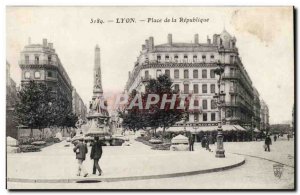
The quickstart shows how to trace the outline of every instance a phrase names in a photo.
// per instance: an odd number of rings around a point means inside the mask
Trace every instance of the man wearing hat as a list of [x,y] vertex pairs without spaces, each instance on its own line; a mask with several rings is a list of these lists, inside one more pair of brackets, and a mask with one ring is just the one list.
[[94,160],[93,167],[93,174],[96,174],[96,170],[98,170],[99,174],[100,177],[102,173],[102,171],[99,165],[99,161],[102,155],[102,145],[100,141],[99,142],[99,137],[95,137],[94,139],[95,139],[93,144],[92,147],[91,151],[90,158]]
[[83,176],[86,177],[88,174],[83,164],[84,159],[85,160],[87,152],[88,154],[88,149],[86,144],[83,142],[84,140],[83,136],[79,138],[79,142],[76,145],[73,150],[76,154],[76,159],[78,159],[78,172],[77,176],[81,176],[80,175],[81,170],[83,172]]

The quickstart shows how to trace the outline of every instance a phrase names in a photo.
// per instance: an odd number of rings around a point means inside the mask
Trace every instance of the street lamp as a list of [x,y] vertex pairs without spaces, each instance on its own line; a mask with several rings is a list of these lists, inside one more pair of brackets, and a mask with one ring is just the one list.
[[186,129],[187,122],[188,118],[188,114],[189,115],[187,111],[185,111],[184,116],[184,135],[187,136]]
[[194,135],[193,139],[196,140],[197,136],[196,138],[198,126],[196,126],[196,124],[192,127],[194,130]]
[[215,157],[218,158],[224,158],[225,156],[225,151],[223,147],[223,140],[222,127],[221,110],[222,105],[221,104],[221,100],[220,87],[221,83],[222,75],[224,71],[224,67],[221,63],[217,63],[218,67],[214,70],[215,74],[219,75],[218,84],[218,93],[216,97],[217,99],[218,115],[219,113],[218,121],[218,125],[217,142],[217,146],[216,153]]

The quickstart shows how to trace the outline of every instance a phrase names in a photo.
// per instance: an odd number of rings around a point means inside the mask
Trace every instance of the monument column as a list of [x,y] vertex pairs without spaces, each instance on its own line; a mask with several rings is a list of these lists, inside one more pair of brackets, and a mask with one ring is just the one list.
[[98,97],[103,95],[102,82],[101,75],[100,58],[100,49],[98,45],[96,45],[95,49],[95,53],[94,70],[94,78],[93,95],[93,100],[95,100],[97,96]]

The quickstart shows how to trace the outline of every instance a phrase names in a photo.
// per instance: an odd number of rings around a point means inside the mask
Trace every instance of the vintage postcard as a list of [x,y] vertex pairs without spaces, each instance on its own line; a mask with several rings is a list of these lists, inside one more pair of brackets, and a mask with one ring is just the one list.
[[295,190],[295,131],[294,116],[295,110],[294,7],[237,7],[157,6],[153,7],[73,6],[6,6],[6,135],[7,189],[49,189],[108,190],[129,189],[134,190],[149,189],[182,189],[211,190],[228,189],[251,190]]

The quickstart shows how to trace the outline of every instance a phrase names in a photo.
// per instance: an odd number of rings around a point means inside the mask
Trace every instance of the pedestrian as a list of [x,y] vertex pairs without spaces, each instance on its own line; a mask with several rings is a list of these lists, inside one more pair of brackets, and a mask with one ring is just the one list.
[[189,151],[194,151],[194,138],[192,134],[190,134],[189,139]]
[[86,144],[83,142],[84,140],[82,136],[80,139],[79,137],[79,141],[73,149],[73,150],[76,154],[76,159],[78,159],[78,172],[77,176],[80,176],[81,171],[83,172],[83,176],[86,177],[87,177],[88,174],[83,164],[84,161],[86,157],[87,152],[88,154],[88,149]]
[[276,133],[274,136],[274,142],[276,142],[277,138]]
[[205,148],[206,146],[207,139],[205,135],[203,138],[202,136],[201,143],[202,148]]
[[265,151],[266,151],[270,152],[270,146],[272,143],[270,136],[268,135],[265,139]]
[[209,139],[206,139],[206,143],[205,144],[206,150],[209,150],[210,151],[209,145],[210,143]]
[[99,165],[99,161],[102,155],[102,144],[99,140],[99,137],[95,137],[94,139],[94,143],[93,143],[91,151],[90,158],[94,160],[93,167],[93,174],[96,174],[96,170],[98,170],[99,174],[100,177],[102,175],[102,171]]

